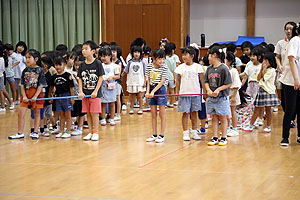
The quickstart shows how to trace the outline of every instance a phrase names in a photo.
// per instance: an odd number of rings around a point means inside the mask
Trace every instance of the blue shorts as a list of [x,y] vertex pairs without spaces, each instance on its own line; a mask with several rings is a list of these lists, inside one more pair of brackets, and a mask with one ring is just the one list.
[[222,116],[229,115],[230,115],[230,106],[229,102],[228,97],[208,97],[206,100],[206,108],[207,114],[214,114]]
[[[169,99],[165,96],[161,97],[157,97],[149,98],[148,100],[148,104],[151,105],[167,105],[168,100]],[[165,95],[166,93],[166,89],[164,85],[160,87],[154,94],[155,95]],[[150,86],[150,93],[155,87],[157,86]]]
[[15,82],[15,81],[14,77],[6,77],[6,79],[9,83],[14,82]]
[[[44,118],[44,114],[45,108],[41,108],[40,111],[40,119],[43,120]],[[35,119],[34,115],[34,111],[35,110],[31,109],[31,118],[34,119]]]
[[205,103],[202,102],[201,105],[201,109],[202,107],[201,111],[198,111],[198,116],[200,120],[206,119],[207,117],[206,111],[206,107]]
[[182,96],[178,97],[178,102],[177,111],[180,112],[185,113],[189,113],[199,111],[201,110],[201,96]]
[[[65,112],[73,110],[73,105],[72,107],[71,100],[69,99],[56,99],[55,102],[56,112]],[[59,95],[61,97],[66,96],[70,96],[70,93],[66,93]]]

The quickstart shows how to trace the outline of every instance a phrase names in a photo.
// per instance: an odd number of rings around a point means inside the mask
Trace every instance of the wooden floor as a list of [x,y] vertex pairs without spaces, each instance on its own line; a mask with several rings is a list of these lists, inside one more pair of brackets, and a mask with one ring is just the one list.
[[[127,114],[122,116],[122,122],[113,127],[108,126],[99,128],[101,133],[99,142],[82,141],[80,136],[69,139],[56,139],[53,135],[49,138],[43,137],[36,141],[30,139],[27,131],[25,140],[8,140],[7,137],[17,131],[17,110],[0,115],[0,200],[51,200],[60,199],[105,200],[112,199],[119,200],[123,199],[142,200],[163,200],[170,199],[175,200],[222,199],[268,199],[273,200],[300,199],[300,147],[296,143],[296,129],[292,130],[290,147],[284,148],[279,145],[281,134],[282,112],[274,113],[273,117],[271,134],[263,134],[261,126],[252,133],[247,133],[240,131],[240,136],[228,139],[228,145],[224,147],[213,146],[209,148],[206,144],[211,136],[211,128],[208,129],[207,135],[202,137],[202,141],[182,142],[181,117],[176,108],[167,110],[167,123],[166,140],[164,144],[146,143],[145,139],[151,135],[151,113],[145,113],[141,116]],[[29,120],[29,111],[25,117]],[[28,122],[25,130],[29,130]]]

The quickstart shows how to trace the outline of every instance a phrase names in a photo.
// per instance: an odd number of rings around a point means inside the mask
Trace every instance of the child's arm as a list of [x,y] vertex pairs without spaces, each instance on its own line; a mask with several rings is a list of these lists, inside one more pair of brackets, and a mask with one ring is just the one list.
[[152,98],[153,97],[155,92],[163,86],[166,79],[164,78],[162,78],[159,84],[152,90],[150,94],[150,98]]
[[265,64],[263,63],[259,73],[257,77],[257,79],[259,82],[262,78],[264,81],[264,76],[266,72],[266,68],[267,68]]
[[91,98],[96,98],[98,93],[98,91],[102,84],[103,80],[103,76],[99,76],[99,78],[96,86],[94,90],[91,95]]
[[84,98],[84,94],[82,88],[82,80],[80,77],[78,80],[79,93],[78,96],[80,99]]
[[17,62],[12,65],[12,69],[21,63],[20,62],[19,60],[18,62]]
[[[181,79],[181,75],[179,73],[177,78],[176,85],[176,93],[179,94],[180,88]],[[176,76],[175,75],[175,77],[176,77]]]
[[[71,96],[74,96],[74,88],[72,87],[70,87],[70,92]],[[75,98],[71,98],[70,100],[72,104],[73,106],[75,102],[74,99]]]
[[38,86],[37,90],[35,94],[31,99],[31,102],[36,102],[36,100],[41,91],[42,91],[43,87],[44,86]]
[[207,93],[208,96],[212,96],[212,92],[209,86],[209,83],[205,83],[205,86]]
[[28,99],[26,95],[24,85],[21,85],[21,94],[23,98],[23,102],[26,102],[24,103],[28,102]]
[[219,87],[212,93],[214,97],[217,97],[220,91],[222,91],[228,88],[233,84],[231,83],[229,84],[223,85]]
[[281,61],[281,55],[280,54],[276,54],[275,60],[276,58],[277,68],[280,73],[281,73],[283,69]]
[[235,104],[236,102],[236,96],[239,88],[232,88],[233,90],[233,95],[231,97],[230,102],[231,104]]
[[[149,93],[150,89],[150,77],[148,77],[147,83],[147,87],[145,96],[148,98],[150,97]],[[146,80],[146,79],[145,78],[145,80]]]
[[[50,86],[48,94],[48,97],[52,97],[52,93],[54,89],[54,86]],[[53,103],[53,99],[49,100],[49,103],[52,104]]]
[[199,73],[199,75],[202,87],[203,87],[203,93],[206,93],[206,89],[204,81],[204,77],[203,73]]
[[[245,73],[242,77],[243,77],[242,80],[242,87],[247,81],[248,77]],[[240,75],[240,77],[241,77],[241,76]]]

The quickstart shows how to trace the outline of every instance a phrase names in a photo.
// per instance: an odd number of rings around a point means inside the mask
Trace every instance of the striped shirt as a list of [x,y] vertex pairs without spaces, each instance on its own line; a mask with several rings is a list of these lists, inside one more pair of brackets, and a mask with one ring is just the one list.
[[164,86],[167,86],[168,84],[168,69],[166,65],[164,64],[158,68],[155,68],[153,63],[151,63],[147,66],[146,70],[146,74],[147,80],[149,76],[150,78],[150,85],[154,86],[160,83],[163,77],[164,78],[165,78]]

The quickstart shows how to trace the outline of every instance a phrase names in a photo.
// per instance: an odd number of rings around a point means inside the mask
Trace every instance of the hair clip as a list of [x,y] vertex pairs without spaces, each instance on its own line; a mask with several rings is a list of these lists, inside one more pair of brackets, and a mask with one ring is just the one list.
[[223,51],[223,49],[219,49],[219,53],[222,53]]

